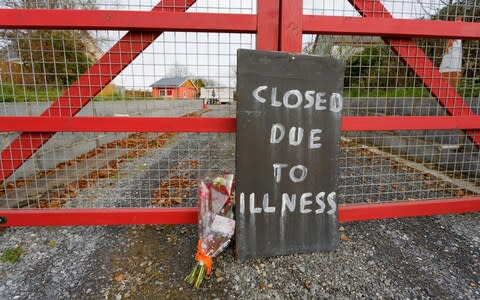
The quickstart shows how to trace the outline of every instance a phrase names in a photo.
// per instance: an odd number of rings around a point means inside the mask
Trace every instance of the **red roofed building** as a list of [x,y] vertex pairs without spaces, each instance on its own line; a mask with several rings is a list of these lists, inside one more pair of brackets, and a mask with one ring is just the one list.
[[152,98],[161,97],[167,99],[192,99],[197,98],[198,91],[192,80],[191,80],[186,77],[167,77],[161,79],[157,81],[151,85],[152,89]]

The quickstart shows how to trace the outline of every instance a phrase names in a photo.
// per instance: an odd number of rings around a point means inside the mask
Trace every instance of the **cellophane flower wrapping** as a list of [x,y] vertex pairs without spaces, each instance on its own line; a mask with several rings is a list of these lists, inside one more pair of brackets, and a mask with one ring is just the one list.
[[211,274],[212,264],[212,259],[222,252],[228,245],[232,239],[235,231],[234,210],[234,197],[232,191],[233,175],[229,174],[217,177],[211,182],[201,181],[198,188],[199,228],[199,237],[195,259],[197,263],[190,274],[184,280],[196,288],[199,288],[205,276]]

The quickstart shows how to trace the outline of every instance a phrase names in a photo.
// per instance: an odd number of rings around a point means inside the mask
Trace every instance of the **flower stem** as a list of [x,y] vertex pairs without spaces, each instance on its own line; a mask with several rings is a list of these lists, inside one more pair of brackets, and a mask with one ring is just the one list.
[[198,289],[203,281],[203,280],[205,276],[206,271],[206,267],[202,264],[200,265],[200,269],[196,279],[194,287]]
[[197,263],[189,275],[186,276],[184,280],[192,286],[196,278],[196,274],[199,266],[199,264]]

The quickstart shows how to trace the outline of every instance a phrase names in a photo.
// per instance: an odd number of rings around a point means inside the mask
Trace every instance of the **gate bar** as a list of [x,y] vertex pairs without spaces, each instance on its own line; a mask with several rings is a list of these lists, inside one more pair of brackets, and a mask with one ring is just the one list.
[[140,11],[96,10],[64,10],[24,9],[0,9],[0,28],[25,29],[68,29],[91,30],[126,30],[159,31],[180,31],[213,32],[252,33],[256,32],[257,23],[257,15],[241,14],[201,13],[194,13],[155,11],[146,12]]
[[317,16],[305,15],[303,18],[303,33],[315,34],[319,33],[333,35],[356,35],[375,36],[399,38],[403,37],[416,38],[445,38],[468,39],[480,39],[480,23],[455,22],[432,20],[415,20],[407,19],[377,18],[347,17],[337,16]]
[[[195,118],[173,117],[29,117],[12,116],[10,117],[0,117],[0,132],[18,132],[22,131],[31,132],[236,132],[236,118]],[[384,116],[362,117],[347,116],[342,118],[342,131],[379,131],[402,130],[425,130],[480,129],[480,116],[462,116],[458,117],[452,116]]]
[[280,11],[280,0],[257,0],[257,23],[256,46],[256,50],[273,51],[278,50],[279,44],[279,33]]
[[[278,22],[279,0],[260,1],[257,15],[241,14],[199,13],[186,13],[155,11],[83,10],[12,9],[0,9],[0,28],[19,29],[68,29],[91,30],[131,30],[154,31],[184,31],[207,32],[232,32],[253,33],[258,31],[259,35],[257,46],[257,50],[267,50],[263,44],[275,45],[271,50],[277,50],[278,44]],[[330,34],[380,36],[384,37],[437,38],[479,39],[480,35],[480,23],[474,22],[457,22],[434,20],[423,20],[380,18],[370,18],[335,16],[322,16],[304,15],[302,19],[303,32],[313,34],[317,33]]]
[[280,39],[280,51],[285,51],[289,52],[300,53],[302,49],[302,36],[303,4],[303,0],[281,0]]
[[[0,227],[31,226],[79,226],[102,225],[129,225],[152,224],[197,224],[197,220],[198,208],[113,208],[77,209],[18,209],[0,210]],[[343,204],[339,205],[338,217],[340,222],[362,221],[380,219],[423,216],[431,216],[443,214],[459,214],[480,211],[480,197],[467,197],[461,198],[426,200],[414,201],[416,200],[404,201],[361,204]]]
[[459,214],[471,212],[476,212],[480,211],[480,197],[466,197],[464,198],[438,199],[430,200],[415,200],[392,202],[355,204],[340,206],[338,213],[340,222],[361,221],[380,219],[411,217],[428,216],[447,214]]
[[196,224],[198,221],[198,208],[190,208],[104,208],[82,209],[18,209],[0,210],[0,227],[23,226],[73,226],[96,225],[129,225],[152,224]]

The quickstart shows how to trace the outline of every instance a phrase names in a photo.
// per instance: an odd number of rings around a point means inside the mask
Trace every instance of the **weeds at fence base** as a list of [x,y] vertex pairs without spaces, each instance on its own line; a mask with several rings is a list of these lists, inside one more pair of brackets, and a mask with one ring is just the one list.
[[23,248],[19,247],[15,247],[17,248],[10,248],[6,250],[3,253],[0,258],[0,261],[3,263],[7,263],[16,264],[24,252]]

